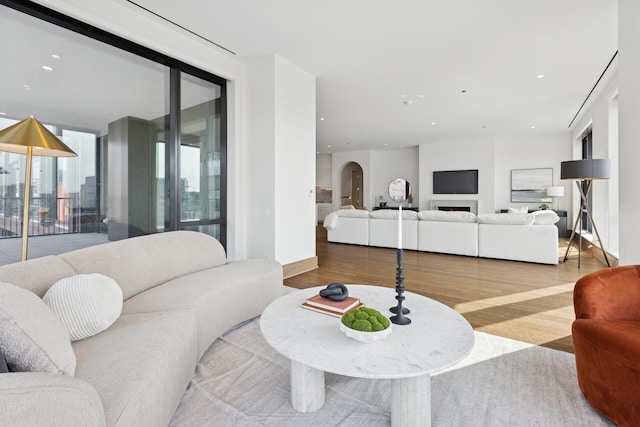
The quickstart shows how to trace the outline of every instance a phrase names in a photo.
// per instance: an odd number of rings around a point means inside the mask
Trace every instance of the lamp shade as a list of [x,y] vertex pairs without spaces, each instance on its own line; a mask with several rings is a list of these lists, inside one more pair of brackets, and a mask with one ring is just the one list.
[[38,121],[34,117],[30,117],[19,122],[1,131],[0,132],[0,151],[21,154],[27,154],[28,148],[32,147],[32,153],[34,156],[57,157],[73,157],[78,155],[66,145]]
[[551,186],[546,189],[547,196],[552,197],[560,197],[564,196],[564,186]]
[[589,180],[600,179],[610,179],[610,159],[584,159],[582,160],[574,160],[561,162],[561,179]]

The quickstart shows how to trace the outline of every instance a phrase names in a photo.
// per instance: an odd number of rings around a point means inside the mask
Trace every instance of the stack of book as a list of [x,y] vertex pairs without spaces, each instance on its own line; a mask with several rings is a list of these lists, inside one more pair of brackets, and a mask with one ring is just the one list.
[[340,317],[349,311],[364,305],[358,298],[348,297],[342,301],[334,301],[328,298],[315,295],[306,300],[301,307],[311,310],[337,317]]

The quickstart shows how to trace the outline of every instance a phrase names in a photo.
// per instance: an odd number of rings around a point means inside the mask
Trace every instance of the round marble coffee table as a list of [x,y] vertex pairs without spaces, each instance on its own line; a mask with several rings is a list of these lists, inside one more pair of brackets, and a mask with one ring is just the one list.
[[[325,399],[324,372],[352,377],[378,379],[391,379],[392,392],[391,425],[429,426],[431,422],[431,374],[450,367],[465,358],[474,346],[474,334],[470,324],[459,314],[441,303],[411,292],[405,292],[404,307],[409,308],[411,324],[403,326],[392,324],[392,332],[385,340],[372,343],[362,343],[349,338],[339,329],[341,319],[305,309],[300,306],[309,297],[319,292],[324,287],[316,287],[289,293],[270,304],[261,315],[260,326],[265,340],[277,351],[291,360],[291,404],[298,412],[312,412],[321,408]],[[389,308],[396,305],[394,288],[360,285],[347,285],[350,295],[361,299],[364,304],[390,316]]]

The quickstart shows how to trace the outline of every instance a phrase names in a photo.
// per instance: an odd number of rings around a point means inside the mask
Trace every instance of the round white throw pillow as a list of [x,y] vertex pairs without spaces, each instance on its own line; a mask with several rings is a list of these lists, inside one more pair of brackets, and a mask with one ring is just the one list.
[[103,331],[113,324],[121,314],[123,303],[123,295],[121,289],[114,279],[104,275],[97,274],[82,274],[62,279],[51,286],[42,299],[60,319],[67,329],[71,341],[75,341],[89,337]]

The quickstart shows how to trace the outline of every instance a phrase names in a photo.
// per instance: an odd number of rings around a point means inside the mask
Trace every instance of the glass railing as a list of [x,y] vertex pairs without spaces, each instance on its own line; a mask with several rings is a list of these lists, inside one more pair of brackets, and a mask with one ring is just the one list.
[[[103,222],[104,216],[99,214],[95,208],[80,208],[80,201],[77,197],[55,198],[57,199],[33,197],[29,211],[29,236],[94,232],[106,233],[106,226]],[[12,197],[0,197],[0,238],[22,237],[22,231],[23,199]]]

